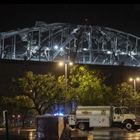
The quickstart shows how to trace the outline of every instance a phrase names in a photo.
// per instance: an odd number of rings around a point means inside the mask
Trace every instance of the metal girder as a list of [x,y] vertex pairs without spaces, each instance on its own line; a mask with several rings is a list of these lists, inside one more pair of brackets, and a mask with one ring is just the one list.
[[140,37],[121,31],[113,29],[106,27],[86,25],[76,25],[64,23],[54,23],[48,24],[41,21],[37,21],[34,27],[14,30],[0,33],[0,59],[22,60],[27,59],[31,61],[50,61],[54,62],[61,61],[73,61],[76,63],[92,64],[107,65],[118,65],[135,66],[140,67]]

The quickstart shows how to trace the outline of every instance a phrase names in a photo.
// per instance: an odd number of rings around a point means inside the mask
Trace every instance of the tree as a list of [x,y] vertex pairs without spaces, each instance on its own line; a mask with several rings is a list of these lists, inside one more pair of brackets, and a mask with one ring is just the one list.
[[86,65],[80,66],[82,65],[76,65],[71,69],[70,74],[70,82],[71,86],[75,87],[76,89],[75,95],[79,101],[80,104],[83,105],[109,105],[112,99],[112,95],[111,88],[106,86],[103,82],[104,82],[105,78],[103,75],[103,73],[98,69],[90,69],[90,67]]
[[123,107],[123,105],[130,106],[132,106],[130,107],[134,106],[134,102],[133,102],[136,97],[134,94],[133,87],[125,82],[124,81],[123,83],[116,85],[114,89],[114,95],[115,97],[114,104],[118,105],[122,105]]
[[60,100],[62,101],[59,103],[67,103],[73,101],[71,100],[75,100],[75,96],[76,90],[75,88],[71,86],[69,82],[68,81],[66,85],[66,80],[67,80],[64,75],[63,76],[59,76],[58,79],[59,84],[61,85],[62,89],[64,89],[62,93],[60,93],[64,95],[60,97],[64,97],[65,99],[62,100],[62,98]]
[[35,110],[31,110],[31,108],[33,105],[31,101],[28,97],[29,96],[24,96],[24,95],[22,96],[17,96],[14,98],[2,96],[1,103],[1,110],[6,110],[8,111],[8,115],[10,120],[15,119],[15,117],[20,115],[20,119],[22,122],[22,127],[24,127],[24,122],[27,117],[27,115],[31,112],[32,114],[36,113]]
[[132,85],[127,84],[127,83],[124,82],[115,86],[114,91],[115,99],[113,104],[116,105],[128,106],[135,110],[135,113],[138,114],[140,113],[139,111],[140,105],[140,94],[138,92],[134,92]]
[[64,90],[63,87],[60,82],[58,82],[54,75],[50,73],[46,74],[47,75],[37,74],[37,75],[30,71],[26,72],[25,72],[23,77],[16,79],[13,78],[10,86],[10,90],[20,96],[27,96],[29,100],[28,103],[29,101],[32,105],[28,107],[35,110],[39,113],[37,114],[53,113],[52,108],[54,105],[60,103],[60,100],[64,101],[64,94],[62,94]]

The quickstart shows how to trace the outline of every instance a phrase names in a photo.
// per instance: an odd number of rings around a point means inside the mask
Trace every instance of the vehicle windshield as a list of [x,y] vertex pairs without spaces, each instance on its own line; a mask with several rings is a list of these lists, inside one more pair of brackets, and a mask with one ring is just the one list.
[[121,110],[123,114],[133,114],[133,113],[132,109],[124,107],[122,107]]

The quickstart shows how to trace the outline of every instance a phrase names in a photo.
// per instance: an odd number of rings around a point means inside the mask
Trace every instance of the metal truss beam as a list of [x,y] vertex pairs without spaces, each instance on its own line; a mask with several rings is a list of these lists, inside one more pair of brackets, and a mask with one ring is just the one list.
[[86,25],[77,25],[62,23],[55,23],[47,24],[44,22],[36,22],[35,26],[28,28],[13,30],[6,32],[0,33],[0,59],[22,60],[26,59],[32,61],[49,61],[53,62],[64,61],[73,61],[76,63],[90,64],[109,65],[120,65],[133,66],[140,67],[140,37],[121,31],[113,29],[106,27]]

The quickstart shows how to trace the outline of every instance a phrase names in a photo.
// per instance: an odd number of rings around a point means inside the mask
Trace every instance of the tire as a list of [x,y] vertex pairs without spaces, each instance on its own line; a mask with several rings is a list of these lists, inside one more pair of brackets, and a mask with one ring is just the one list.
[[133,130],[137,131],[139,128],[139,126],[135,126],[137,125],[133,126]]
[[81,122],[77,124],[77,128],[83,131],[86,130],[87,126],[86,128],[86,123]]
[[134,125],[133,126],[133,122],[127,122],[125,125],[125,129],[129,131],[133,129]]
[[76,127],[74,125],[70,125],[70,128],[73,129]]

